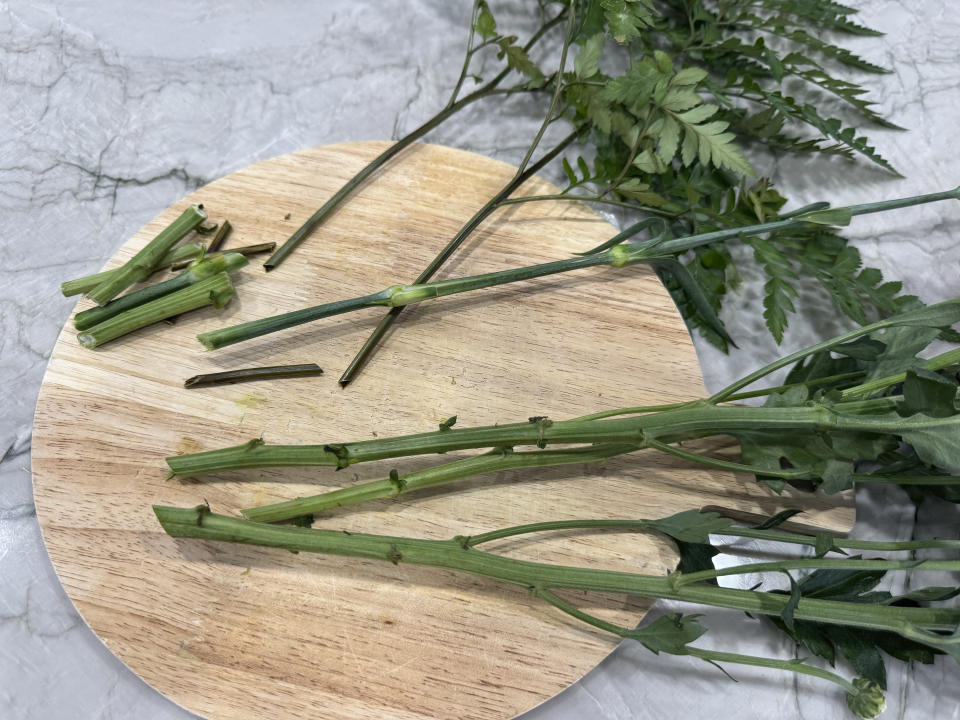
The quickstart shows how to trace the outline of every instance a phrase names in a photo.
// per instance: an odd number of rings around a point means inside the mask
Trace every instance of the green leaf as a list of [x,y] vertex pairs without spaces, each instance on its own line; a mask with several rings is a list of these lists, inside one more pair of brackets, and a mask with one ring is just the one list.
[[457,414],[442,421],[439,425],[439,430],[442,431],[448,430],[454,426],[457,421]]
[[923,413],[931,417],[949,417],[957,412],[955,400],[958,388],[956,383],[939,374],[918,368],[907,372],[903,387],[904,400],[900,407],[907,414]]
[[852,489],[853,485],[853,463],[832,459],[826,461],[825,467],[821,476],[821,480],[820,489],[827,494],[833,494],[847,490]]
[[[854,600],[863,593],[873,589],[881,580],[886,572],[882,570],[855,570],[821,569],[815,571],[799,582],[800,587],[803,597],[817,598],[835,600]],[[859,559],[861,556],[855,556],[851,559]]]
[[854,341],[832,347],[831,350],[836,353],[859,360],[874,361],[878,359],[881,354],[886,348],[885,344],[870,337],[863,337]]
[[[675,539],[680,557],[676,570],[681,573],[691,573],[714,569],[712,558],[720,552],[711,545],[703,543],[689,543]],[[702,581],[703,583],[717,585],[716,578]]]
[[495,20],[486,1],[482,0],[479,3],[479,11],[475,26],[475,30],[485,41],[494,38],[497,34],[496,25]]
[[776,528],[794,516],[803,512],[801,509],[787,509],[777,513],[758,525],[752,526],[756,529],[763,530]]
[[701,323],[721,338],[729,345],[736,346],[719,318],[716,314],[703,288],[696,281],[685,265],[677,260],[663,260],[650,263],[659,273],[666,273],[673,279],[682,291],[689,302],[694,305]]
[[676,614],[662,616],[649,625],[632,631],[630,637],[640,642],[648,649],[657,654],[661,652],[680,655],[685,654],[687,645],[695,641],[706,632],[706,628],[699,624],[694,617]]
[[816,533],[815,540],[814,551],[817,558],[823,557],[834,549],[834,538],[827,532],[820,531]]
[[529,78],[531,85],[536,86],[542,84],[545,79],[541,70],[532,62],[527,53],[521,46],[513,44],[516,38],[508,37],[497,41],[501,51],[497,54],[498,59],[506,59],[509,68],[516,71]]
[[786,572],[790,585],[789,599],[781,613],[780,617],[787,629],[792,631],[795,625],[794,620],[794,614],[800,600],[801,595],[799,586],[790,573]]
[[583,44],[574,61],[574,72],[576,76],[581,79],[587,79],[592,77],[598,73],[598,63],[603,51],[605,38],[601,32],[586,39]]
[[697,510],[688,510],[657,520],[649,521],[646,525],[674,539],[690,543],[707,543],[711,533],[728,529],[734,525],[734,521],[723,517],[719,513],[711,512],[702,513]]
[[886,673],[885,666],[882,656],[876,646],[859,631],[854,631],[845,627],[836,626],[831,634],[831,638],[837,651],[841,654],[859,675],[868,679],[880,687],[886,690]]
[[674,86],[696,86],[708,76],[707,71],[696,67],[689,67],[681,70],[672,78],[671,83]]
[[943,418],[935,418],[919,413],[900,420],[902,428],[901,436],[904,441],[912,446],[921,460],[951,473],[960,473],[960,415]]

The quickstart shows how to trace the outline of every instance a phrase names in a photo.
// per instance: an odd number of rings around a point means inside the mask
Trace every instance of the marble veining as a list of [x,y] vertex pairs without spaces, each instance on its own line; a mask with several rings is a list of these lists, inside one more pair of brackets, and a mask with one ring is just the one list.
[[[29,453],[32,414],[47,358],[75,300],[60,297],[56,287],[63,278],[94,271],[140,226],[187,192],[252,162],[302,147],[339,141],[397,137],[417,125],[444,103],[458,66],[470,2],[419,0],[398,5],[366,0],[335,2],[176,0],[134,8],[116,0],[0,2],[0,316],[0,382],[5,398],[0,429],[0,716],[20,720],[70,718],[181,720],[193,716],[153,691],[115,659],[83,623],[60,586],[43,546],[32,500]],[[822,199],[844,204],[935,190],[960,183],[953,154],[960,101],[960,24],[951,0],[856,0],[864,23],[888,32],[886,39],[859,38],[849,43],[867,59],[894,69],[889,75],[864,78],[880,108],[909,132],[871,130],[872,140],[907,179],[897,180],[864,164],[775,157],[762,167],[797,204]],[[716,669],[686,658],[656,657],[627,642],[578,684],[526,715],[530,718],[670,719],[845,718],[840,697],[820,683],[754,670],[735,669],[739,684],[726,682]],[[956,204],[938,204],[897,214],[859,218],[850,230],[866,260],[929,302],[957,295],[960,219]],[[499,108],[475,106],[429,139],[516,162],[523,154],[522,137],[539,122],[530,105],[518,100]],[[698,342],[707,387],[714,387],[781,353],[759,323],[759,277],[746,271],[744,290],[725,307],[725,318],[745,349],[728,357]],[[956,666],[943,662],[891,672],[887,718],[960,719]],[[915,510],[897,490],[860,492],[857,536],[878,537],[896,527],[901,538],[923,531],[956,538],[959,515],[954,507],[928,505]],[[783,654],[791,648],[746,617],[708,610],[706,641],[734,650]],[[822,296],[803,296],[804,318],[795,317],[784,348],[800,347],[836,328],[837,318]],[[522,4],[514,0],[500,13],[505,23],[519,20]],[[517,132],[504,140],[504,124]]]

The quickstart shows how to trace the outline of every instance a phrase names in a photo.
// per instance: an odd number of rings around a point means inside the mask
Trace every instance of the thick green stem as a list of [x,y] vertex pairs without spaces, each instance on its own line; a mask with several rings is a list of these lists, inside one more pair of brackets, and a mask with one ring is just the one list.
[[[675,588],[668,577],[538,563],[499,556],[464,545],[460,539],[428,540],[311,529],[254,522],[211,513],[205,506],[186,508],[154,506],[154,510],[165,531],[173,537],[189,537],[281,548],[293,551],[312,552],[444,568],[527,587],[621,593],[674,600],[774,616],[781,615],[789,599],[784,595],[703,585],[692,585]],[[954,631],[960,619],[960,611],[943,609],[891,607],[801,597],[793,613],[796,619],[868,629],[897,632],[907,627],[930,631]]]
[[[498,208],[501,200],[507,198],[551,161],[576,139],[579,133],[579,128],[565,138],[536,162],[517,174],[466,223],[421,273],[413,284],[422,284],[428,282],[433,275],[462,244],[471,233],[491,214]],[[393,308],[385,315],[348,366],[339,381],[343,387],[350,382],[366,363],[378,344],[403,310],[402,305]]]
[[[72,296],[88,292],[116,275],[122,268],[115,268],[61,283],[61,291],[64,296]],[[168,251],[153,270],[156,271],[173,266],[183,261],[188,261],[196,258],[203,254],[205,248],[199,243],[186,243]]]
[[167,462],[174,475],[191,476],[229,469],[292,466],[327,466],[344,467],[361,462],[470,449],[510,447],[525,445],[610,443],[646,446],[649,439],[666,442],[720,435],[735,435],[741,431],[757,430],[778,431],[801,430],[846,431],[899,435],[903,432],[921,431],[949,420],[919,416],[903,418],[887,415],[873,417],[839,415],[822,406],[798,407],[793,408],[724,406],[698,404],[663,412],[618,419],[551,422],[547,420],[424,433],[354,442],[316,445],[269,445],[257,440],[242,445],[196,454],[168,457]]
[[480,456],[452,462],[403,475],[393,473],[390,477],[290,501],[246,509],[241,512],[249,519],[262,522],[273,522],[378,498],[392,498],[405,493],[439,485],[463,478],[521,468],[547,467],[595,462],[636,450],[636,446],[612,444],[568,449],[530,452],[494,451]]
[[[353,192],[366,180],[401,152],[461,110],[476,101],[495,93],[499,84],[510,74],[510,69],[506,68],[480,88],[458,100],[447,104],[441,111],[389,147],[354,176],[331,197],[265,262],[264,267],[268,271],[275,269]],[[537,31],[524,48],[529,49],[551,28],[560,20],[566,11],[561,11],[558,15],[547,22]]]
[[178,291],[126,311],[88,329],[78,335],[78,340],[83,347],[93,348],[143,327],[186,312],[210,305],[221,308],[232,298],[234,291],[226,272],[221,272]]
[[192,264],[185,272],[168,280],[125,295],[106,304],[77,313],[74,319],[74,327],[78,330],[85,330],[133,308],[182,289],[198,282],[219,272],[231,272],[246,265],[247,261],[244,256],[234,253],[227,253],[216,256],[209,256]]
[[203,210],[201,205],[192,205],[144,247],[139,251],[113,275],[94,288],[86,295],[100,305],[107,303],[129,287],[150,275],[169,251],[184,237],[207,219],[207,215]]

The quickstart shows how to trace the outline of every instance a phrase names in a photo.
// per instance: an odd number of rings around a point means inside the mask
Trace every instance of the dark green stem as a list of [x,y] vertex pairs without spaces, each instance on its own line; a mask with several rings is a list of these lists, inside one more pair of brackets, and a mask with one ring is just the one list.
[[132,285],[144,279],[152,273],[166,255],[180,240],[206,220],[207,216],[200,205],[192,205],[113,274],[86,295],[100,305],[104,305]]
[[[417,128],[393,144],[356,174],[329,199],[265,262],[264,266],[267,271],[275,269],[314,231],[339,205],[348,196],[366,180],[401,152],[465,107],[476,101],[493,94],[499,85],[510,73],[510,69],[506,68],[480,88],[458,100],[445,106],[441,111]],[[529,49],[551,28],[559,21],[565,12],[563,11],[542,26],[524,48]]]
[[197,375],[184,381],[184,388],[196,388],[263,380],[319,376],[323,374],[323,370],[315,363],[280,366],[268,366]]
[[[232,248],[227,251],[220,251],[206,254],[206,258],[217,257],[222,255],[226,252],[242,255],[245,257],[249,257],[253,255],[271,252],[276,248],[276,242],[269,242]],[[181,270],[190,266],[191,260],[175,263],[171,266],[171,270]]]

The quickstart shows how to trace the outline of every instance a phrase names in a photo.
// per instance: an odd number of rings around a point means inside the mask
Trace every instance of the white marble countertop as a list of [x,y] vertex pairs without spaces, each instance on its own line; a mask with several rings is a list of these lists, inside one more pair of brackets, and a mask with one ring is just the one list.
[[[17,719],[184,719],[192,716],[145,685],[106,650],[78,616],[59,584],[43,546],[32,502],[29,453],[32,415],[47,358],[75,300],[59,296],[59,281],[98,269],[136,229],[193,188],[258,160],[304,147],[346,140],[380,139],[403,134],[442,106],[457,71],[470,3],[438,0],[337,2],[173,0],[136,7],[114,0],[0,2],[0,207],[4,223],[0,243],[0,383],[5,397],[0,431],[0,717]],[[960,100],[960,25],[953,0],[856,0],[864,23],[887,32],[886,39],[857,38],[849,44],[894,73],[863,78],[883,112],[909,132],[871,131],[880,151],[907,177],[900,181],[861,163],[787,158],[763,168],[797,204],[823,199],[842,204],[938,190],[960,183],[955,157]],[[573,688],[529,713],[530,718],[845,718],[841,697],[828,688],[772,673],[736,671],[740,684],[730,683],[708,666],[677,658],[657,658],[627,643]],[[928,302],[960,294],[960,207],[942,203],[886,216],[867,216],[850,228],[866,259]],[[520,101],[492,114],[476,107],[428,139],[516,162],[536,118]],[[931,667],[891,670],[886,718],[960,718],[957,667],[942,661]],[[749,280],[725,313],[743,350],[727,358],[699,343],[707,385],[713,387],[778,354],[759,322],[759,285]],[[893,529],[908,538],[917,519],[944,536],[957,537],[957,509],[926,504],[918,514],[900,492],[860,494],[859,536],[879,536]],[[709,613],[713,639],[735,649],[789,653],[787,645],[734,613]],[[805,321],[795,320],[785,345],[797,347],[836,328],[833,310],[816,297],[805,299]],[[517,140],[504,144],[501,127],[507,122]]]

